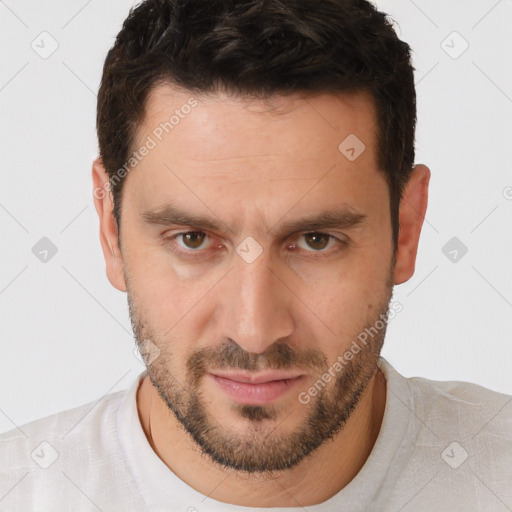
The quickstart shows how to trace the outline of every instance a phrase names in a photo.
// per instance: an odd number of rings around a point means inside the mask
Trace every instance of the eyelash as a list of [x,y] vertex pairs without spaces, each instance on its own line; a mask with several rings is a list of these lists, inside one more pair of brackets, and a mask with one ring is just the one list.
[[[196,231],[192,230],[190,231],[180,232],[165,238],[165,246],[171,246],[172,251],[189,258],[199,258],[204,257],[204,252],[208,249],[185,250],[177,247],[176,239],[184,235],[192,233],[198,233],[205,234],[207,238],[211,238],[205,231]],[[314,258],[328,257],[339,252],[349,245],[348,241],[320,231],[311,231],[299,235],[300,238],[311,234],[328,236],[329,238],[328,244],[333,240],[337,242],[338,247],[334,250],[310,251],[305,251],[309,253],[315,254]],[[297,248],[295,242],[293,251],[302,250],[301,248]],[[287,246],[290,247],[291,243]]]

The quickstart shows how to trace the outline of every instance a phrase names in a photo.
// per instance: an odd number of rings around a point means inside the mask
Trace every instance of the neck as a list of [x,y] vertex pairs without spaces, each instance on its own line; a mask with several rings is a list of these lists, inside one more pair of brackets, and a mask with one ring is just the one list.
[[376,441],[380,428],[385,406],[386,385],[384,375],[378,370],[371,380],[355,409],[341,431],[294,467],[271,477],[266,477],[260,474],[248,474],[221,467],[205,455],[179,423],[158,394],[147,375],[137,391],[137,405],[142,426],[152,448],[162,461],[182,480],[199,492],[215,500],[241,506],[245,506],[282,507],[311,506],[325,501],[336,494],[354,478],[366,461]]

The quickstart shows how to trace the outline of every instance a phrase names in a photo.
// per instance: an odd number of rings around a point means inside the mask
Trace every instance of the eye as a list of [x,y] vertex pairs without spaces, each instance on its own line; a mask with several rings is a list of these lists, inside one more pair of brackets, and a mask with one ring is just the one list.
[[168,236],[164,236],[164,246],[172,251],[176,255],[189,261],[201,261],[212,257],[219,253],[225,246],[213,236],[201,231],[188,231],[186,232],[178,232]]
[[326,252],[334,246],[338,244],[344,244],[344,242],[331,235],[325,233],[317,232],[304,233],[306,234],[301,235],[297,243],[296,242],[296,247],[310,251],[317,252]]
[[192,232],[179,233],[173,237],[177,240],[178,245],[185,249],[189,249],[196,250],[206,248],[202,246],[205,241],[208,237],[205,232],[195,231],[190,231]]

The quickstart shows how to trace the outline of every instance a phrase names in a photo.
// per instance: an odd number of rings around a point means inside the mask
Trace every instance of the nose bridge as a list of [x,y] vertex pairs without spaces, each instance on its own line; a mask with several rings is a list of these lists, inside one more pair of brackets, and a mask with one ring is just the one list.
[[257,353],[263,352],[273,343],[279,339],[290,335],[293,329],[293,323],[290,309],[290,301],[287,297],[287,291],[269,268],[270,256],[263,253],[253,261],[249,262],[240,257],[230,273],[224,297],[221,327],[223,336],[231,339],[247,351]]

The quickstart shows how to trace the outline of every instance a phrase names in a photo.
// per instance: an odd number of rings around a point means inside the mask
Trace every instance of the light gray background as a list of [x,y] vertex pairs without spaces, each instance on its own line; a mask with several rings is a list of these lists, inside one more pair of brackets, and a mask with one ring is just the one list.
[[[0,0],[0,44],[3,52],[0,70],[0,136],[2,151],[0,198],[1,261],[0,270],[0,323],[2,350],[0,361],[0,431],[93,400],[128,386],[143,367],[133,354],[134,347],[125,295],[112,288],[105,275],[105,267],[98,236],[99,224],[92,200],[91,163],[97,153],[95,126],[96,95],[104,59],[133,1],[26,1]],[[417,161],[429,165],[432,172],[429,206],[420,244],[415,277],[395,289],[395,297],[404,307],[389,327],[383,354],[404,376],[418,375],[434,379],[472,381],[501,392],[512,393],[512,268],[512,178],[511,167],[512,125],[512,69],[510,65],[512,5],[510,1],[382,0],[377,4],[394,18],[399,35],[413,47],[418,101]],[[43,264],[31,250],[43,236],[54,242],[59,252]],[[454,263],[441,249],[455,236],[469,249],[463,257],[459,249]],[[50,56],[44,55],[51,50],[54,39],[59,46]]]

